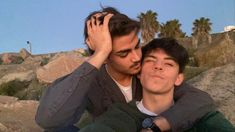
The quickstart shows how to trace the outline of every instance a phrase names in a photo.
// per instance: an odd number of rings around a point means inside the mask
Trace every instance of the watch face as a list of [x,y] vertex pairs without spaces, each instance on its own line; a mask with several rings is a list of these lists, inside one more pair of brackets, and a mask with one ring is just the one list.
[[144,119],[142,123],[142,127],[146,129],[146,128],[150,128],[152,126],[153,120],[152,118],[148,118]]

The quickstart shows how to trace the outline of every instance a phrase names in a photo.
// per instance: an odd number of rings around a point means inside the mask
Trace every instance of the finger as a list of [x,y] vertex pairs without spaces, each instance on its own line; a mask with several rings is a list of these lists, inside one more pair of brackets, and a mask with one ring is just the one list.
[[86,22],[87,30],[88,35],[90,33],[92,26],[91,28],[92,24],[91,26],[91,20],[89,20]]
[[91,18],[91,23],[92,27],[95,27],[96,25],[96,18],[97,17],[93,16]]
[[101,21],[98,19],[104,14],[100,13],[95,14],[94,16],[96,19],[96,26],[100,26]]
[[109,14],[104,17],[103,25],[106,27],[108,27],[108,24],[110,19],[113,15],[114,14]]
[[101,16],[103,14],[101,13],[95,13],[97,14],[93,15],[94,16],[97,18]]

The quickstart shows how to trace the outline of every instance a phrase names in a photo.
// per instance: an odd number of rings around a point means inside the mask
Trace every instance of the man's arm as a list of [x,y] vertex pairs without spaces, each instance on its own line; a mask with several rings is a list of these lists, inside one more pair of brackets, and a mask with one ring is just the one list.
[[90,84],[93,82],[96,75],[98,71],[95,67],[86,62],[84,62],[81,66],[72,73],[66,76],[59,79],[58,79],[49,86],[46,91],[41,98],[40,101],[36,115],[36,121],[42,128],[47,129],[56,129],[60,127],[65,127],[69,125],[71,125],[77,122],[82,114],[86,106],[87,97],[86,96],[90,88]]
[[[201,118],[209,112],[216,109],[214,102],[211,97],[207,93],[193,87],[188,84],[184,83],[179,87],[175,88],[174,97],[176,101],[174,105],[169,109],[161,114],[162,117],[164,117],[163,119],[159,118],[161,119],[160,125],[164,122],[168,122],[170,127],[172,131],[182,131],[188,128],[192,127],[192,126],[197,120]],[[157,121],[154,122],[158,125]]]
[[215,132],[235,132],[235,127],[227,120],[223,114],[218,111],[212,111],[214,112],[210,112],[197,122],[193,127],[186,131],[187,132],[202,132],[206,131]]
[[[92,89],[91,83],[96,83],[94,80],[98,72],[98,70],[104,62],[108,56],[112,49],[112,42],[108,27],[109,21],[113,14],[107,14],[104,19],[103,25],[98,24],[97,20],[92,17],[92,19],[87,21],[88,35],[87,43],[89,47],[95,51],[95,52],[90,58],[71,74],[57,80],[51,85],[50,85],[45,93],[42,97],[36,115],[36,121],[42,128],[47,129],[53,130],[63,128],[72,125],[77,122],[80,118],[87,104],[87,94],[90,89]],[[97,17],[101,14],[96,14]]]

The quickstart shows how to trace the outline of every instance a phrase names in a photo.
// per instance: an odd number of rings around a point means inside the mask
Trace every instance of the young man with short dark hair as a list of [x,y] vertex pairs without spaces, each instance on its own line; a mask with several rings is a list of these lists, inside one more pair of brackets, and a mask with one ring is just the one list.
[[[81,130],[81,132],[90,132],[94,131],[99,132],[112,131],[119,132],[139,132],[142,128],[142,131],[149,131],[158,132],[162,131],[154,121],[154,119],[157,119],[160,114],[169,109],[175,105],[174,96],[174,91],[178,89],[176,86],[180,86],[183,82],[184,78],[183,71],[188,61],[188,56],[187,52],[176,40],[167,38],[163,38],[159,39],[154,39],[148,44],[142,48],[143,59],[142,60],[142,66],[139,77],[143,88],[143,97],[141,101],[134,101],[134,100],[127,104],[114,104],[109,110],[99,117],[98,117],[94,123],[88,126]],[[187,131],[198,132],[207,131],[230,132],[235,131],[235,129],[232,125],[220,112],[216,111],[212,111],[204,116],[189,129],[180,129],[176,131]],[[179,115],[183,117],[185,115]]]

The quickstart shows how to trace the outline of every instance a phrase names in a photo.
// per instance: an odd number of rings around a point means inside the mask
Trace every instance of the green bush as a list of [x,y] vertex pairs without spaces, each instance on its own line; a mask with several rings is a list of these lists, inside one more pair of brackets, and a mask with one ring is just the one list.
[[86,49],[84,53],[82,53],[80,54],[84,57],[86,57],[90,56],[87,50]]
[[12,64],[20,64],[25,60],[23,58],[19,56],[15,56],[13,60]]
[[15,95],[20,99],[27,100],[39,100],[41,96],[43,91],[45,90],[47,85],[45,84],[39,83],[37,79],[36,78],[32,80],[29,85],[27,89],[25,89],[22,91],[21,91]]
[[40,66],[43,66],[49,63],[50,58],[43,58],[40,64]]
[[2,58],[1,57],[0,60],[0,66],[3,62]]
[[196,49],[190,48],[188,48],[187,51],[189,55],[189,61],[188,65],[191,66],[198,66],[198,65],[194,57],[194,53],[196,52]]
[[6,83],[4,83],[0,85],[0,95],[14,96],[16,93],[28,87],[29,83],[30,82],[22,82],[18,80],[14,80]]

